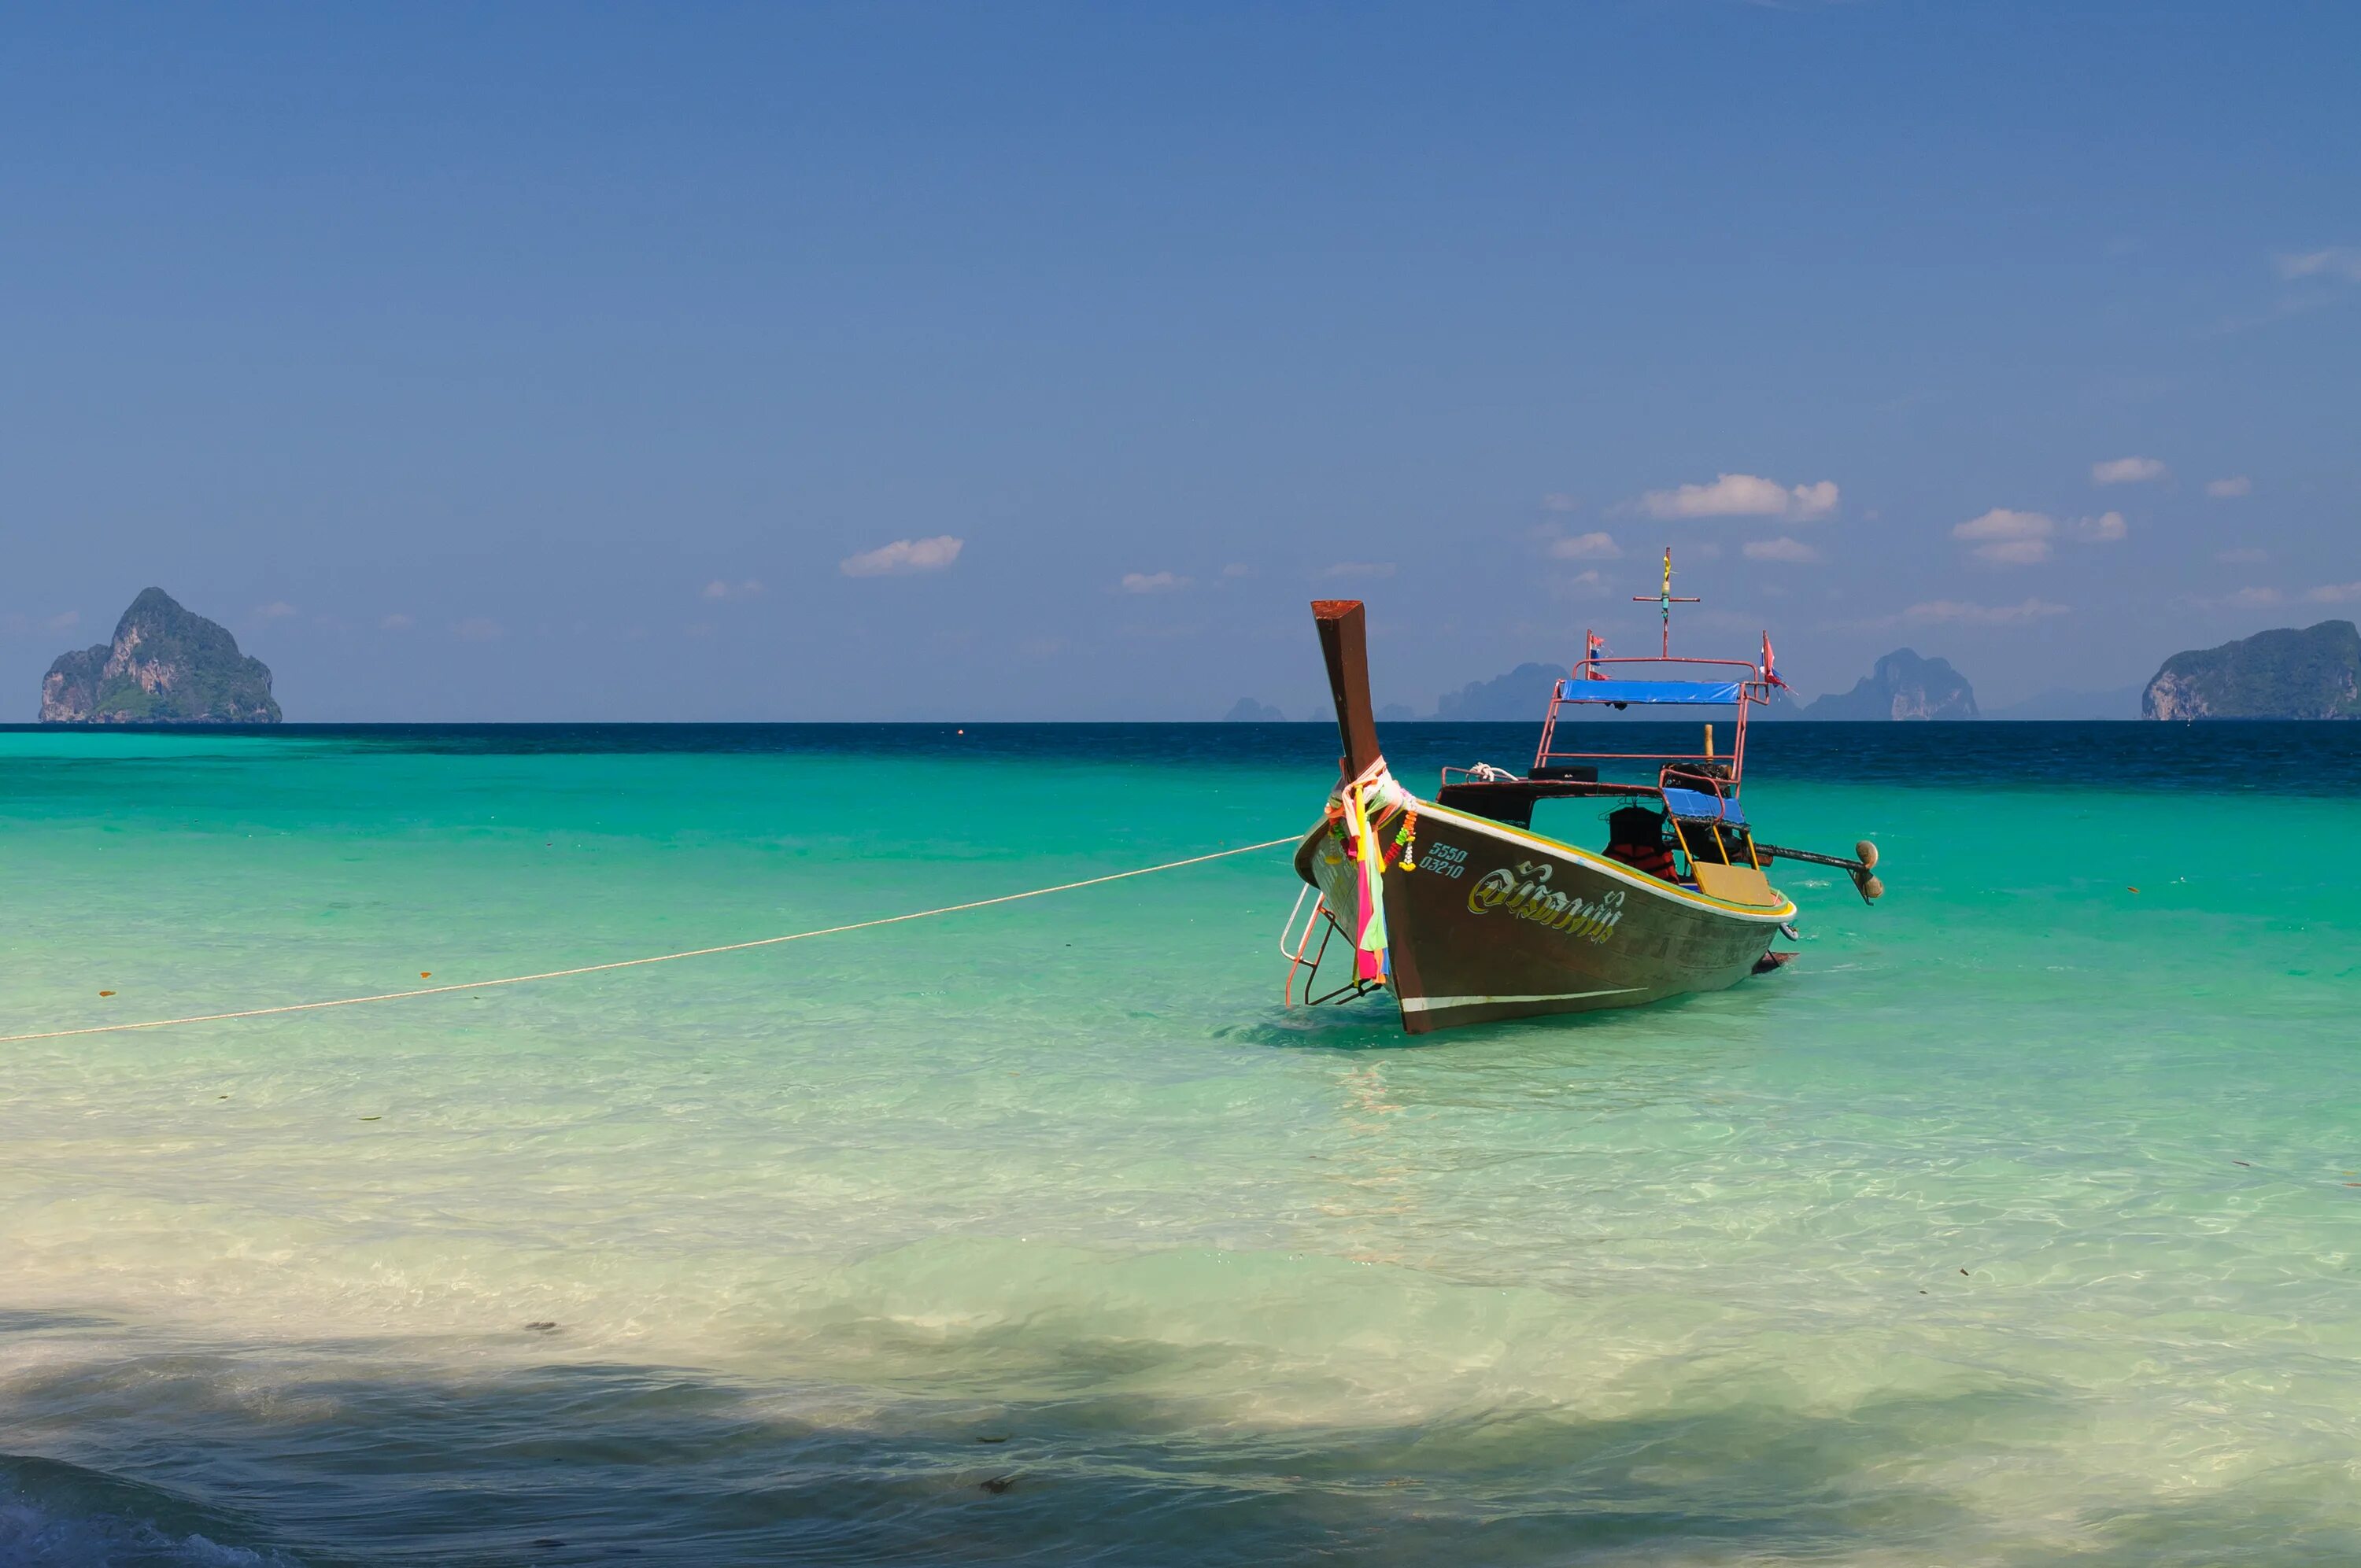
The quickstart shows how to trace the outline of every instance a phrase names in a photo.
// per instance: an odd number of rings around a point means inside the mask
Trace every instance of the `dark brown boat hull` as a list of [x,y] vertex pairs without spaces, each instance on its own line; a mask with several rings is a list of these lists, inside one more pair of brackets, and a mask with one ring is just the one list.
[[[1722,989],[1753,973],[1795,906],[1780,894],[1773,906],[1738,905],[1647,875],[1607,858],[1499,823],[1419,802],[1415,866],[1395,865],[1381,879],[1393,990],[1406,1033],[1417,1034],[1488,1021],[1645,1004],[1680,994]],[[1299,846],[1296,869],[1322,893],[1347,933],[1358,928],[1355,867],[1325,822]],[[1389,815],[1379,831],[1389,846],[1396,818]]]

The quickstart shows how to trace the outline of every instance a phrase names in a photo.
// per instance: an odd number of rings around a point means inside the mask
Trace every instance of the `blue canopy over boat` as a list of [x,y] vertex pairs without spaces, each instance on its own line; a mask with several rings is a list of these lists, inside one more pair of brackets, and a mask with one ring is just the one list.
[[1741,681],[1721,682],[1599,680],[1565,680],[1558,682],[1557,696],[1567,702],[1667,705],[1734,705],[1740,701]]
[[1738,802],[1706,792],[1668,785],[1663,788],[1662,795],[1670,814],[1678,818],[1693,820],[1719,820],[1741,827],[1748,825]]

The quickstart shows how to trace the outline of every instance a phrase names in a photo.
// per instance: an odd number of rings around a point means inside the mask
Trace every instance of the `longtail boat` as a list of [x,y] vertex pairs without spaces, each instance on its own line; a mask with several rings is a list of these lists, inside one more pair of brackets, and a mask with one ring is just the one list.
[[[1316,903],[1298,928],[1304,894],[1281,931],[1281,955],[1290,960],[1286,998],[1318,1004],[1389,990],[1408,1034],[1510,1018],[1642,1005],[1686,993],[1719,990],[1776,969],[1795,955],[1772,944],[1793,930],[1797,906],[1769,882],[1768,865],[1782,858],[1842,869],[1866,901],[1882,896],[1875,845],[1862,840],[1851,858],[1784,849],[1758,840],[1741,802],[1749,710],[1768,702],[1779,680],[1767,631],[1759,660],[1676,658],[1670,653],[1671,605],[1671,560],[1667,550],[1662,591],[1635,601],[1660,604],[1664,624],[1659,656],[1609,658],[1598,635],[1587,634],[1583,658],[1554,686],[1532,768],[1522,776],[1486,765],[1444,768],[1433,799],[1418,797],[1391,776],[1378,741],[1368,694],[1364,604],[1351,599],[1312,603],[1345,752],[1323,817],[1298,846],[1294,866]],[[1569,740],[1584,708],[1735,711],[1729,747],[1719,752],[1708,722],[1700,751],[1576,751]],[[1570,796],[1607,803],[1605,844],[1591,850],[1532,831],[1535,803]],[[1331,940],[1340,937],[1352,958],[1352,977],[1322,995],[1313,994]],[[1640,778],[1602,781],[1600,765]]]

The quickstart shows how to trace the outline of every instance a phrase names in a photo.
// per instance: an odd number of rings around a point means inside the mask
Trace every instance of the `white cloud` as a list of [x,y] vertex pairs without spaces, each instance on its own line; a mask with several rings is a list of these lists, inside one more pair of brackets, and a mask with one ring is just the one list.
[[2284,597],[2279,588],[2266,587],[2250,587],[2240,589],[2229,596],[2228,603],[2238,608],[2263,608],[2276,605],[2281,602]]
[[1191,586],[1191,578],[1178,576],[1169,571],[1159,571],[1153,574],[1127,573],[1120,579],[1120,587],[1126,592],[1143,594],[1177,590]]
[[751,598],[761,595],[765,589],[760,581],[750,578],[734,584],[719,579],[708,582],[702,590],[702,597],[708,600],[724,600]]
[[2166,477],[2169,470],[2161,460],[2141,456],[2127,456],[2092,464],[2091,471],[2092,482],[2102,486],[2154,481]]
[[1792,520],[1804,521],[1815,520],[1829,515],[1837,509],[1839,499],[1839,488],[1834,482],[1823,480],[1813,484],[1795,486],[1791,492],[1794,501],[1787,513]]
[[2305,253],[2283,254],[2275,259],[2280,278],[2291,280],[2312,277],[2325,277],[2361,283],[2361,249],[2350,247],[2331,247]]
[[1578,497],[1566,492],[1553,492],[1543,497],[1540,504],[1543,510],[1554,513],[1570,513],[1579,510],[1581,503]]
[[294,607],[280,599],[257,608],[252,613],[254,619],[267,621],[295,617],[300,613]]
[[1748,542],[1743,547],[1743,554],[1750,560],[1785,563],[1806,563],[1817,561],[1820,557],[1811,547],[1791,538],[1782,536],[1768,540]]
[[386,615],[380,620],[379,625],[382,630],[401,630],[410,629],[415,625],[413,618],[406,614],[397,612]]
[[2246,547],[2220,551],[2213,559],[2224,564],[2263,564],[2270,559],[2268,552],[2258,548]]
[[963,547],[963,540],[955,536],[943,535],[916,540],[898,540],[873,550],[850,556],[840,563],[840,572],[848,576],[867,576],[906,574],[942,569],[956,562]]
[[1950,530],[1954,538],[1977,543],[1973,554],[1986,562],[2000,565],[2026,565],[2047,560],[2052,552],[2048,540],[2057,529],[2053,521],[2044,514],[1995,508]]
[[2217,499],[2228,499],[2247,496],[2252,491],[2252,481],[2248,477],[2240,475],[2210,481],[2205,486],[2206,496]]
[[1547,546],[1547,554],[1553,558],[1565,560],[1588,559],[1618,559],[1623,554],[1609,533],[1602,532],[1592,532],[1582,534],[1555,540]]
[[2048,537],[2054,531],[2054,521],[2044,514],[1995,507],[1975,518],[1957,525],[1951,530],[1953,537],[1965,540],[1977,540]]
[[1928,601],[1911,606],[1897,618],[1900,621],[1928,624],[1998,625],[2023,622],[2067,613],[2067,606],[2030,597],[2015,605],[1988,606],[1948,600]]
[[2015,540],[1993,542],[1978,547],[1974,552],[1978,558],[1995,565],[2032,565],[2049,560],[2053,549],[2047,540]]
[[2304,597],[2309,600],[2323,603],[2342,603],[2361,600],[2361,581],[2341,584],[2318,586],[2307,591]]
[[1340,562],[1331,565],[1319,575],[1323,576],[1349,578],[1357,577],[1381,578],[1392,576],[1397,570],[1393,563],[1351,562]]
[[69,631],[80,624],[79,611],[70,609],[52,616],[44,620],[42,624],[45,630],[55,632]]
[[2127,537],[2127,524],[2120,511],[2110,510],[2095,518],[2086,517],[2076,520],[2072,526],[2075,539],[2084,543],[2106,543],[2120,542]]
[[1687,484],[1670,490],[1646,491],[1639,506],[1652,517],[1664,520],[1722,516],[1765,516],[1805,521],[1828,516],[1839,503],[1839,489],[1831,480],[1784,488],[1775,481],[1756,476],[1722,473],[1710,484]]
[[454,635],[461,641],[484,641],[495,640],[503,635],[503,628],[497,622],[488,618],[475,617],[457,622],[453,629]]
[[1221,574],[1224,578],[1235,579],[1249,577],[1255,575],[1252,567],[1245,564],[1234,563],[1224,565]]

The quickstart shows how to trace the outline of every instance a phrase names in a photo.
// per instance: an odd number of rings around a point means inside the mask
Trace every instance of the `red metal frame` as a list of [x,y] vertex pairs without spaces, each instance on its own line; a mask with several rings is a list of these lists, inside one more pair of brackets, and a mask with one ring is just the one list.
[[[1736,795],[1742,778],[1749,707],[1770,699],[1771,685],[1762,667],[1752,661],[1677,656],[1634,656],[1602,658],[1587,652],[1573,668],[1565,682],[1554,689],[1533,766],[1537,769],[1561,762],[1640,761],[1663,763],[1708,762],[1726,763],[1730,770],[1729,794]],[[1605,665],[1707,665],[1742,668],[1751,677],[1739,683],[1736,719],[1731,745],[1727,754],[1697,752],[1552,751],[1552,743],[1562,707],[1588,705],[1591,699],[1563,695],[1567,686],[1577,687],[1586,681],[1608,679]]]

